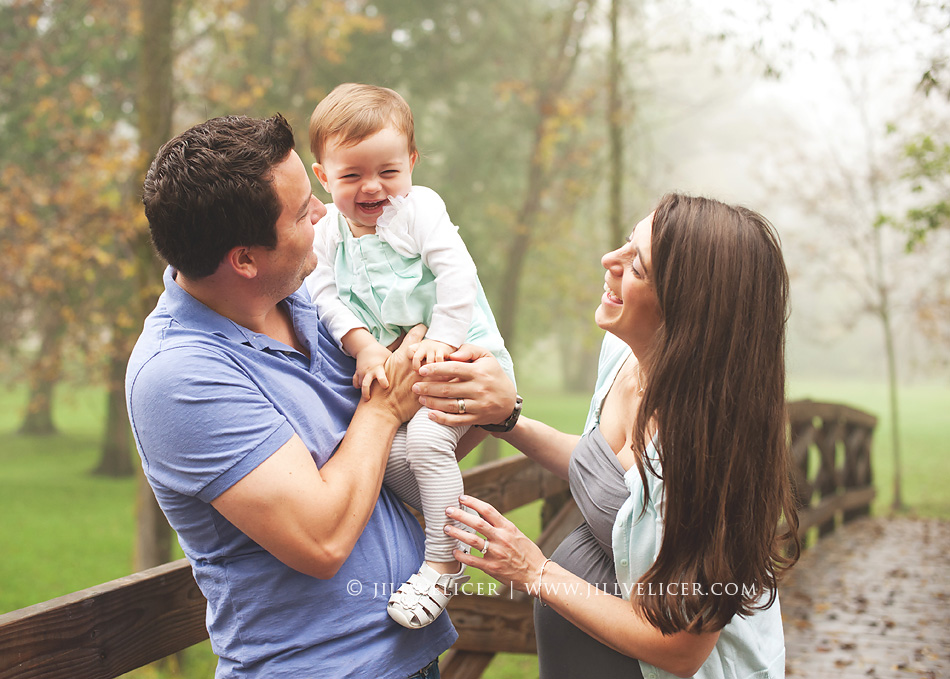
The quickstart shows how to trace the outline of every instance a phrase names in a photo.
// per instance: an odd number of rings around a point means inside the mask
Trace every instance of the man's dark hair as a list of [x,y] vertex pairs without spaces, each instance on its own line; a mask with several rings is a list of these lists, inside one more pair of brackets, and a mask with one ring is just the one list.
[[293,129],[285,118],[278,114],[265,120],[241,116],[214,118],[193,127],[164,144],[151,164],[144,183],[143,200],[153,242],[159,254],[173,267],[189,278],[198,279],[214,273],[229,250],[238,246],[275,247],[277,239],[275,225],[281,211],[279,199],[273,185],[273,168],[287,158],[294,145]]

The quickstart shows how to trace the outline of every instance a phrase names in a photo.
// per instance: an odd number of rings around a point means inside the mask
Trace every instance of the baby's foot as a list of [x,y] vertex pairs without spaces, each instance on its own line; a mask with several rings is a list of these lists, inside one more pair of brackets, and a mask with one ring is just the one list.
[[449,601],[458,591],[459,587],[469,581],[470,577],[464,574],[465,566],[460,564],[456,573],[440,573],[425,561],[417,572],[390,597],[387,607],[387,614],[402,626],[413,629],[425,627],[430,624],[443,612]]

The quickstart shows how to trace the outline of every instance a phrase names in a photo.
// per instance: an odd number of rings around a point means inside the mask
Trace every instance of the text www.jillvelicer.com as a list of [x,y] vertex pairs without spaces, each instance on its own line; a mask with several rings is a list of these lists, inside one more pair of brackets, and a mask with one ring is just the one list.
[[[756,587],[752,585],[741,585],[737,583],[712,583],[708,588],[698,583],[675,582],[671,583],[556,583],[532,584],[527,586],[528,595],[538,596],[540,586],[540,593],[543,598],[547,599],[558,594],[565,594],[569,596],[607,594],[628,599],[632,597],[661,596],[734,596],[740,595],[744,598],[756,598]],[[347,593],[352,596],[370,595],[374,598],[389,597],[397,590],[400,584],[372,582],[364,583],[358,580],[350,580],[347,584]],[[496,582],[468,583],[453,586],[452,594],[495,596],[499,594],[501,585]],[[513,596],[513,590],[508,591],[509,596]]]

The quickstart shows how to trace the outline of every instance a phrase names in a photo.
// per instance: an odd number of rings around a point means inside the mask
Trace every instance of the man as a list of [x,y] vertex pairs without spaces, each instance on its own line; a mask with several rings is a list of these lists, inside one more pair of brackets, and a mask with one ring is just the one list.
[[[155,248],[169,264],[164,277],[165,292],[150,315],[130,359],[126,385],[130,418],[146,475],[193,568],[196,580],[208,600],[207,625],[219,661],[216,677],[383,677],[438,676],[433,662],[457,637],[448,619],[421,630],[406,630],[386,615],[387,588],[408,578],[422,559],[423,535],[415,519],[381,484],[394,434],[420,405],[413,388],[446,419],[468,418],[468,424],[487,424],[505,419],[515,406],[514,388],[489,356],[468,350],[477,361],[449,368],[462,381],[420,384],[402,348],[385,367],[392,387],[363,402],[352,385],[354,362],[337,348],[300,285],[315,266],[313,227],[326,210],[314,196],[288,122],[279,115],[264,121],[238,116],[208,120],[171,140],[156,155],[145,181],[143,200]],[[422,338],[421,326],[407,335],[404,346]]]

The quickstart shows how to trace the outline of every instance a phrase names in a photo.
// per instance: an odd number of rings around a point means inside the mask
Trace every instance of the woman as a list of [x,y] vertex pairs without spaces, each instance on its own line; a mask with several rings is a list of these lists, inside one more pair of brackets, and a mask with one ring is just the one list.
[[[784,676],[784,641],[776,592],[777,576],[798,558],[797,521],[789,483],[784,394],[784,331],[787,314],[788,280],[777,237],[771,225],[756,212],[706,199],[670,194],[635,228],[626,245],[604,256],[605,292],[594,318],[607,333],[602,352],[598,381],[584,437],[572,436],[523,417],[505,439],[569,482],[587,521],[549,558],[488,503],[464,496],[462,502],[481,516],[448,509],[449,516],[476,529],[483,537],[448,526],[445,532],[484,553],[483,557],[455,552],[458,559],[535,596],[541,677],[642,676],[771,677]],[[783,517],[789,529],[780,535]]]

